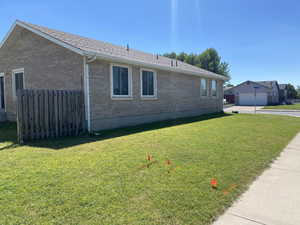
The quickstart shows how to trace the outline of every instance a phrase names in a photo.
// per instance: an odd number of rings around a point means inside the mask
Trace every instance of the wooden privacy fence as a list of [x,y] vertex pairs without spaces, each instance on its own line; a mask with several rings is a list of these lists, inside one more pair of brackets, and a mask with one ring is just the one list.
[[65,136],[76,136],[85,131],[84,102],[83,94],[81,91],[49,90],[19,90],[17,94],[17,116],[18,138],[20,143],[31,140],[54,138]]

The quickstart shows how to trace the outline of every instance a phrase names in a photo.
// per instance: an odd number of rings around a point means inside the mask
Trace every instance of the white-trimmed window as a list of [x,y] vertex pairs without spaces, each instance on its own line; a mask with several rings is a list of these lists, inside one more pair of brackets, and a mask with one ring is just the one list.
[[17,69],[12,71],[12,87],[13,95],[15,98],[18,90],[22,90],[25,89],[25,81],[24,74],[24,70],[23,68],[21,69]]
[[111,94],[112,98],[120,98],[127,99],[132,97],[132,79],[131,68],[128,66],[115,64],[111,64]]
[[208,87],[207,89],[208,85],[207,86],[208,80],[203,78],[202,78],[200,82],[200,90],[201,96],[208,96]]
[[212,80],[211,83],[211,94],[213,97],[217,97],[217,84],[216,80]]
[[141,69],[140,73],[141,85],[141,97],[143,98],[147,98],[152,99],[157,97],[157,74],[154,70],[146,69]]

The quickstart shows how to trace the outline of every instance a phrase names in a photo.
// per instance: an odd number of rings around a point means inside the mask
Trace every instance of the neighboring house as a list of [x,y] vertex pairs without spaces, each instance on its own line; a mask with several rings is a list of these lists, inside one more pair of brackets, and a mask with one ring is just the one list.
[[243,105],[247,106],[260,105],[260,106],[267,105],[274,105],[279,104],[279,86],[277,82],[278,81],[256,81],[258,82],[250,81],[246,81],[242,83],[225,91],[223,96],[228,95],[233,95],[235,99],[235,101],[234,99],[236,105]]
[[225,87],[224,90],[224,98],[226,101],[226,103],[233,104],[235,103],[235,96],[233,90],[234,87]]
[[21,89],[71,89],[82,90],[85,95],[85,108],[87,127],[91,131],[134,125],[156,121],[223,111],[223,84],[228,78],[185,63],[160,56],[146,53],[125,47],[118,46],[63,32],[54,30],[20,21],[16,21],[0,45],[0,73],[4,88],[1,87],[2,111],[6,111],[7,120],[16,120],[16,90]]
[[288,102],[288,93],[287,84],[279,84],[280,98],[280,103],[284,103]]

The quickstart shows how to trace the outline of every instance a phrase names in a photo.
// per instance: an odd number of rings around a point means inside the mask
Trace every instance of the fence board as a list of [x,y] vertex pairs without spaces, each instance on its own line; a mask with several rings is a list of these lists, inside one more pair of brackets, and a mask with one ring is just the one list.
[[27,139],[29,134],[29,104],[28,100],[29,98],[27,94],[25,93],[21,93],[21,94],[23,98],[21,105],[22,104],[24,108],[23,116],[22,118],[25,124],[25,132],[23,132],[23,135],[24,139]]
[[31,139],[33,140],[35,139],[34,128],[34,105],[33,92],[29,92],[29,124],[30,130],[29,134]]
[[44,109],[45,106],[44,101],[44,93],[41,91],[38,92],[39,98],[39,112],[40,112],[39,114],[41,134],[41,139],[44,139],[45,137],[45,129],[44,118],[45,120]]
[[39,121],[40,123],[39,114],[39,109],[36,107],[39,107],[39,104],[38,93],[39,92],[35,91],[33,93],[34,97],[33,95],[34,101],[34,116],[35,122],[34,120],[35,126],[35,131],[36,139],[40,139],[41,135],[40,126]]
[[85,126],[83,94],[81,91],[42,90],[19,90],[17,94],[17,113],[18,135],[19,142],[22,143],[27,141],[60,137],[63,136],[78,136],[80,133],[85,131]]
[[45,118],[44,122],[45,126],[45,130],[46,138],[49,138],[49,129],[50,131],[49,126],[49,103],[48,98],[49,100],[49,93],[47,89],[44,93],[45,105],[45,107],[43,111],[44,111]]
[[59,135],[60,137],[63,136],[63,112],[62,108],[63,110],[62,104],[63,104],[62,100],[63,96],[62,98],[62,92],[60,92],[59,96],[58,94],[58,99],[59,115]]

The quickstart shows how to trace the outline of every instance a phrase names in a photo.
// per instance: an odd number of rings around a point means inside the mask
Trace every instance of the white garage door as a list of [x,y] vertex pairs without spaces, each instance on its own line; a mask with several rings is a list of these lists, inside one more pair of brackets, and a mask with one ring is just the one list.
[[[253,93],[248,93],[246,94],[240,94],[239,97],[239,101],[240,105],[248,106],[255,105],[255,98]],[[265,93],[257,93],[256,98],[256,105],[261,105],[259,106],[267,105],[267,94]]]

